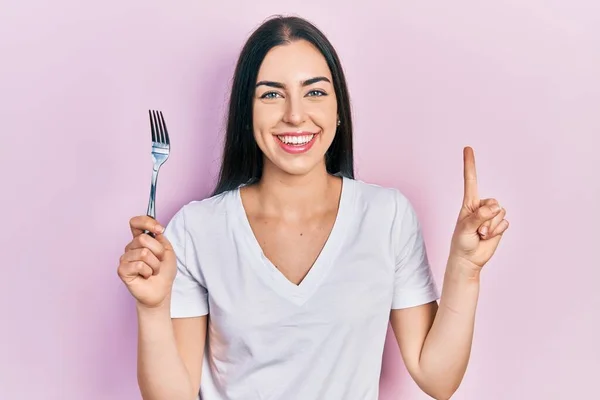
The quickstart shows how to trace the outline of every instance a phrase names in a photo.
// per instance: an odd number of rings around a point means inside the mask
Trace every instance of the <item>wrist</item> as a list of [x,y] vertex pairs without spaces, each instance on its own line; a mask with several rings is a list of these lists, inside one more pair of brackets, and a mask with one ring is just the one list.
[[159,304],[151,306],[145,305],[136,300],[136,310],[139,316],[142,317],[146,316],[153,317],[159,317],[170,316],[170,299],[166,299]]
[[479,283],[481,271],[482,268],[466,259],[463,257],[451,255],[450,256],[447,263],[445,276],[452,280],[467,283]]

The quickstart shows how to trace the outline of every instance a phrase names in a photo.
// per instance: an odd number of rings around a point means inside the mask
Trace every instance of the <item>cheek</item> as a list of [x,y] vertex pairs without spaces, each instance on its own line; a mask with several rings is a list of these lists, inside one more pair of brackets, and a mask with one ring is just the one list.
[[310,114],[313,120],[318,124],[324,128],[330,128],[334,127],[337,122],[337,103],[334,97],[326,101],[316,104],[309,106]]
[[277,105],[269,104],[270,105],[259,104],[253,108],[253,124],[252,128],[254,138],[258,146],[263,153],[268,152],[270,147],[276,145],[276,143],[272,141],[272,130],[277,124],[280,117],[278,117],[279,112]]
[[334,107],[329,110],[325,110],[321,109],[314,112],[310,114],[311,118],[314,122],[322,131],[325,135],[329,136],[335,134],[337,126],[337,114]]
[[272,127],[281,117],[283,110],[283,106],[275,103],[271,104],[265,104],[258,102],[253,106],[253,119],[255,126],[260,127]]
[[256,141],[260,144],[262,140],[261,135],[268,131],[271,126],[272,126],[273,112],[268,110],[265,106],[261,104],[254,107],[253,112],[252,121],[253,119],[253,127],[252,127]]

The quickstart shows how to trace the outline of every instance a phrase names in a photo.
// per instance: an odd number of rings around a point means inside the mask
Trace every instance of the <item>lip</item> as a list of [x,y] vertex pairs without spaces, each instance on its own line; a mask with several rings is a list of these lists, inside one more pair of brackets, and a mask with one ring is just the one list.
[[278,136],[296,136],[315,135],[321,132],[300,131],[295,131],[293,132],[286,132],[276,133],[273,135]]
[[[314,144],[320,132],[313,132],[297,131],[295,132],[284,132],[273,135],[274,140],[278,143],[281,148],[288,153],[293,154],[300,154],[309,151]],[[277,136],[307,136],[309,135],[314,135],[311,141],[301,146],[288,144],[282,142]]]

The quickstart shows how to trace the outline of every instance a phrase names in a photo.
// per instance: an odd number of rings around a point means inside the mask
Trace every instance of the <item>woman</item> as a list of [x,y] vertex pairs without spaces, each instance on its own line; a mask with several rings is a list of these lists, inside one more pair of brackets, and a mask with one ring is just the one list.
[[[213,196],[184,205],[165,228],[147,216],[131,218],[132,239],[120,261],[118,273],[136,300],[139,329],[138,380],[144,399],[195,399],[199,392],[204,400],[229,399],[377,399],[382,355],[387,328],[390,321],[409,372],[421,389],[436,399],[448,399],[459,386],[467,365],[471,345],[481,269],[494,252],[508,224],[496,200],[478,198],[472,149],[465,148],[465,197],[453,238],[440,299],[431,273],[417,217],[409,201],[397,190],[357,181],[353,178],[352,126],[348,93],[342,68],[333,47],[319,30],[303,19],[278,17],[266,21],[249,39],[241,53],[234,76],[222,170]],[[141,233],[146,229],[156,233],[156,238]]]

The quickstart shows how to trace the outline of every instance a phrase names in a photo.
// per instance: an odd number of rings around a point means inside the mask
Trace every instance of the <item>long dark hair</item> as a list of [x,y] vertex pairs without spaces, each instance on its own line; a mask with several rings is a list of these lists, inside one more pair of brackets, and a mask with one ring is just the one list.
[[337,101],[337,106],[340,122],[333,141],[325,156],[326,168],[329,173],[354,179],[352,128],[350,101],[346,82],[339,58],[333,46],[321,31],[307,20],[292,16],[276,16],[270,18],[254,31],[245,44],[240,54],[235,70],[230,96],[226,134],[219,178],[212,196],[237,188],[241,185],[255,183],[261,179],[263,166],[263,155],[254,138],[252,118],[253,112],[253,100],[258,72],[264,58],[270,49],[276,46],[286,44],[296,40],[306,40],[315,46],[324,56],[332,75]]

